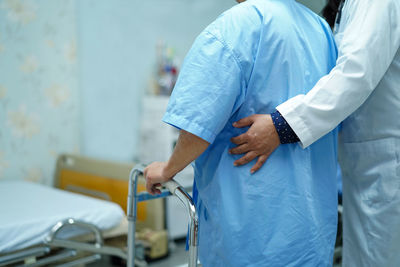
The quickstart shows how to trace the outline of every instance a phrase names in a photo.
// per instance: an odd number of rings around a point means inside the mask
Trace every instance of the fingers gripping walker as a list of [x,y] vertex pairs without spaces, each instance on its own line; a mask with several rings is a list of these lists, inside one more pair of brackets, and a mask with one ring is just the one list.
[[128,204],[127,212],[128,224],[128,248],[127,267],[134,267],[135,263],[135,237],[137,209],[137,203],[158,198],[162,198],[172,195],[178,197],[184,205],[188,212],[190,219],[189,251],[189,260],[188,267],[193,267],[197,266],[198,250],[198,219],[194,203],[192,199],[184,189],[184,188],[172,179],[162,185],[167,189],[163,189],[159,195],[152,195],[146,192],[137,193],[137,182],[139,175],[143,175],[144,166],[140,165],[133,168],[130,173],[129,183]]

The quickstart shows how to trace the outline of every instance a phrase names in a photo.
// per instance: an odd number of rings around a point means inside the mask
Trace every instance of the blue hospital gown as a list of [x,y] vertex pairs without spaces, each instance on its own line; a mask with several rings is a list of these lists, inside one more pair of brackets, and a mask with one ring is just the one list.
[[196,135],[209,142],[211,146],[194,162],[195,180],[198,191],[197,207],[199,211],[200,228],[199,237],[199,257],[204,266],[331,266],[336,233],[337,215],[337,189],[336,182],[337,160],[337,132],[333,131],[308,148],[303,149],[297,144],[281,145],[270,157],[264,166],[256,174],[250,175],[250,168],[255,162],[239,167],[234,167],[233,162],[241,156],[231,155],[227,152],[233,145],[229,139],[248,130],[234,128],[231,123],[250,115],[260,113],[271,113],[277,105],[298,94],[305,94],[324,75],[334,66],[337,53],[330,29],[322,19],[294,0],[250,0],[234,7],[222,14],[198,36],[186,57],[163,120],[167,123]]

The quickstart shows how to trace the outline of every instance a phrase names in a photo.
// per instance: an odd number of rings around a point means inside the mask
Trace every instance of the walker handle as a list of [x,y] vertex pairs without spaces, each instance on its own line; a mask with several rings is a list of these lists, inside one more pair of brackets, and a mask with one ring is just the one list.
[[164,183],[163,182],[163,186],[169,190],[172,195],[175,195],[175,190],[179,187],[181,186],[174,180],[172,179],[168,181]]

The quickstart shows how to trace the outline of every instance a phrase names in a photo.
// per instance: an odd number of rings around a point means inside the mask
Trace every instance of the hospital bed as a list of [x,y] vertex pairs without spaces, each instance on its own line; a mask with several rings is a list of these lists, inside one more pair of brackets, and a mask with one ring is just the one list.
[[[116,248],[103,246],[102,231],[119,226],[124,216],[123,210],[117,204],[68,192],[29,182],[21,181],[3,181],[0,185],[0,203],[2,203],[0,210],[1,217],[0,226],[0,267],[22,262],[28,266],[41,266],[68,259],[73,259],[70,266],[88,263],[99,259],[101,254],[107,254],[119,256],[123,256],[124,252]],[[69,238],[85,235],[89,232],[94,233],[95,239],[94,244],[74,240]],[[79,251],[94,252],[82,257],[77,258]]]
[[[127,260],[127,253],[125,248],[105,246],[103,237],[114,237],[128,234],[128,223],[126,217],[129,173],[133,164],[125,164],[102,161],[71,155],[61,155],[57,162],[57,168],[54,182],[57,187],[76,192],[75,193],[29,182],[21,181],[1,181],[0,189],[0,266],[50,266],[72,266],[85,264],[100,259],[101,255],[111,255]],[[137,229],[148,227],[155,230],[164,228],[164,207],[161,198],[138,206],[137,219]],[[136,259],[136,265],[145,266],[145,262],[140,257]],[[139,191],[144,190],[143,179],[139,179]]]

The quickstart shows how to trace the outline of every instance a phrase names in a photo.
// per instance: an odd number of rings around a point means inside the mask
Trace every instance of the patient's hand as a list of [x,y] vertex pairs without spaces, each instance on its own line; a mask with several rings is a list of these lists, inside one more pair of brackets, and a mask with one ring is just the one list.
[[166,182],[172,178],[167,175],[166,169],[167,163],[165,162],[153,162],[144,169],[144,175],[146,182],[146,191],[153,195],[162,193],[161,192],[161,190],[157,187],[160,187],[162,183]]
[[280,140],[270,115],[266,114],[257,114],[241,119],[233,124],[234,127],[239,128],[250,126],[247,132],[231,139],[231,142],[235,143],[237,146],[229,151],[232,154],[246,154],[234,162],[235,167],[246,164],[250,162],[257,157],[259,157],[255,165],[251,169],[251,173],[253,173],[261,168],[271,154],[280,144]]

